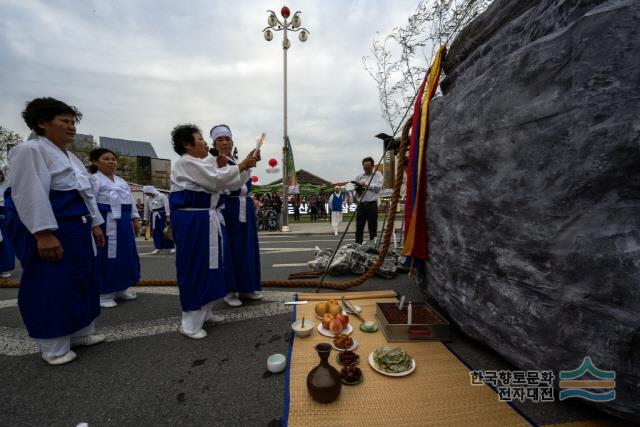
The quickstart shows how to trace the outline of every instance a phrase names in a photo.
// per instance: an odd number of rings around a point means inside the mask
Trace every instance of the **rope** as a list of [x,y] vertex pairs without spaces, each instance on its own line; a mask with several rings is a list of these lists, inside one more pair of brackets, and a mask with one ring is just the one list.
[[366,272],[357,278],[346,282],[325,282],[313,280],[270,280],[262,281],[262,287],[319,287],[342,290],[357,286],[363,283],[374,275],[382,265],[387,255],[395,220],[396,210],[400,195],[400,190],[403,179],[404,170],[406,161],[406,149],[408,145],[409,134],[412,124],[412,118],[409,118],[403,127],[400,145],[398,165],[391,201],[389,220],[384,231],[382,247],[377,259]]
[[[388,252],[390,242],[395,220],[395,216],[400,194],[400,189],[403,179],[404,170],[406,161],[406,148],[408,145],[408,136],[412,123],[412,118],[409,118],[403,127],[401,139],[397,172],[391,200],[389,219],[384,230],[383,241],[382,247],[376,260],[366,272],[357,278],[346,282],[324,282],[324,280],[265,280],[261,282],[263,287],[319,287],[333,289],[346,289],[360,285],[370,278],[373,277],[382,265]],[[134,286],[177,286],[176,280],[142,280]],[[7,279],[0,279],[0,287],[5,288],[19,288],[19,282]]]

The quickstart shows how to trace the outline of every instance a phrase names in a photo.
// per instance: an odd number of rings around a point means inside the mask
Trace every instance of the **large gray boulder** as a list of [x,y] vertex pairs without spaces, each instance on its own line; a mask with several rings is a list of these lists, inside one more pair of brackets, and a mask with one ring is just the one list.
[[429,144],[427,153],[429,256],[423,276],[418,279],[466,334],[488,344],[518,368],[532,369],[573,370],[589,355],[597,368],[616,371],[616,400],[596,406],[627,418],[640,419],[640,0],[548,0],[497,0],[455,39],[445,62],[446,77],[442,83],[443,96],[432,102]]

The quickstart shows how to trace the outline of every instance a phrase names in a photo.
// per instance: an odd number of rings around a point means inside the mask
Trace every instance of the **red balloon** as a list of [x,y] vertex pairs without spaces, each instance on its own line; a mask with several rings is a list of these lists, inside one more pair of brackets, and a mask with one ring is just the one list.
[[283,6],[281,10],[281,14],[284,18],[288,18],[290,15],[290,11],[288,7],[287,6]]
[[275,158],[271,158],[268,162],[269,166],[271,167],[275,167],[278,163],[278,162]]
[[259,178],[258,176],[251,176],[251,179],[253,183],[254,183],[258,182]]

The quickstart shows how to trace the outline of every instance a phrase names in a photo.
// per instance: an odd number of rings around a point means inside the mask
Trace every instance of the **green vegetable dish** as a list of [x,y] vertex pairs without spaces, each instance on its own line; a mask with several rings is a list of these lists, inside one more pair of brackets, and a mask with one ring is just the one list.
[[385,345],[375,350],[373,354],[373,359],[377,368],[383,371],[391,373],[400,373],[409,370],[412,366],[412,359],[405,351],[400,348],[395,348]]

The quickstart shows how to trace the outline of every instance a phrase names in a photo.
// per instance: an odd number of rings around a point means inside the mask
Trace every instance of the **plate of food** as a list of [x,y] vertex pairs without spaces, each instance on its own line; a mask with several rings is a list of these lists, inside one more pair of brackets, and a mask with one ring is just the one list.
[[337,335],[344,334],[348,335],[352,333],[353,332],[353,328],[351,324],[348,324],[340,331],[337,334],[328,329],[325,328],[322,323],[320,323],[317,328],[318,332],[323,335],[329,337],[334,337]]
[[350,336],[346,334],[340,334],[335,336],[332,343],[332,347],[336,350],[341,352],[347,350],[352,351],[358,347],[358,342]]
[[346,315],[347,314],[343,309],[339,302],[335,300],[331,300],[327,301],[321,301],[315,304],[314,310],[316,317],[321,320],[323,319],[325,315],[330,314],[334,318],[342,314]]
[[372,368],[383,375],[392,376],[405,376],[410,374],[415,370],[416,366],[415,360],[411,358],[409,354],[401,348],[386,345],[378,348],[369,354],[368,361]]
[[363,379],[363,375],[361,370],[357,367],[352,365],[350,366],[345,366],[341,369],[340,374],[341,380],[343,384],[350,385],[355,385],[361,383]]
[[338,352],[336,356],[337,362],[342,365],[347,366],[355,365],[359,363],[359,355],[353,351],[347,350],[346,351]]

